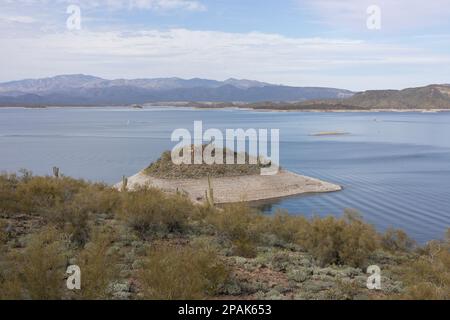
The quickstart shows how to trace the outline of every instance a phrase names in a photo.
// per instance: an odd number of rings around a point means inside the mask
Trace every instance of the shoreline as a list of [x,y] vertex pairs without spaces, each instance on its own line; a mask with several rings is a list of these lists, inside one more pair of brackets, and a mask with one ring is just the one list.
[[159,105],[148,105],[141,108],[133,108],[133,106],[101,106],[97,105],[77,106],[47,106],[43,107],[25,106],[0,106],[0,109],[17,109],[36,110],[59,109],[95,109],[118,108],[123,108],[138,111],[150,110],[153,108],[178,108],[194,110],[204,110],[208,111],[223,110],[248,111],[261,112],[288,112],[311,113],[443,113],[450,112],[450,109],[397,109],[393,108],[387,109],[329,109],[325,110],[321,109],[292,109],[262,108],[240,107],[236,106],[222,107],[213,107],[174,105],[166,105],[163,104]]
[[[291,196],[316,193],[326,193],[340,191],[343,189],[341,186],[328,182],[294,173],[286,170],[281,170],[277,175],[269,176],[253,175],[247,176],[212,178],[212,187],[214,191],[214,204],[220,204],[235,203],[243,201],[248,202],[260,201],[278,199]],[[205,191],[208,190],[208,178],[196,179],[163,179],[151,177],[141,171],[135,175],[128,178],[128,190],[134,190],[139,187],[144,186],[154,187],[169,193],[183,192],[194,202],[205,202]],[[116,189],[122,189],[122,182],[113,185]]]

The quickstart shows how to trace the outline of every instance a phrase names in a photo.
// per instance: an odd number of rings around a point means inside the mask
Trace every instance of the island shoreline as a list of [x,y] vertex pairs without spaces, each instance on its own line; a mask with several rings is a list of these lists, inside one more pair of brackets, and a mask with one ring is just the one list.
[[[342,186],[310,177],[301,175],[285,170],[281,170],[278,174],[271,176],[254,175],[229,177],[219,177],[211,179],[214,192],[214,203],[217,204],[264,201],[281,199],[286,197],[310,194],[317,194],[335,192],[343,190]],[[205,194],[209,187],[207,178],[195,179],[166,179],[156,178],[148,175],[141,171],[127,179],[127,189],[132,191],[142,187],[154,187],[168,193],[173,193],[180,192],[185,194],[194,202],[199,203],[207,201]],[[122,190],[123,183],[121,182],[113,186],[117,189]]]

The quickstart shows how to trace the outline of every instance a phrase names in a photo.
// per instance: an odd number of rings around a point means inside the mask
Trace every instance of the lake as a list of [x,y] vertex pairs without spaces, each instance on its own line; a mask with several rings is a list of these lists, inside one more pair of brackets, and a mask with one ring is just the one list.
[[[341,215],[345,207],[359,210],[366,220],[381,231],[389,227],[401,228],[420,243],[443,237],[446,228],[450,227],[450,113],[314,113],[292,112],[259,112],[244,110],[196,110],[185,108],[152,108],[141,110],[126,108],[58,108],[40,109],[0,108],[0,171],[16,172],[21,168],[31,169],[35,174],[50,174],[53,166],[58,166],[65,175],[110,183],[119,182],[123,175],[130,176],[157,159],[161,152],[172,148],[175,144],[169,140],[173,130],[179,128],[193,129],[193,122],[201,119],[205,128],[217,128],[223,130],[230,128],[280,129],[281,142],[280,151],[281,166],[289,170],[342,185],[345,190],[335,193],[292,197],[267,203],[263,205],[264,212],[271,213],[278,209],[287,209],[292,214],[301,214],[307,216]],[[338,136],[314,136],[310,135],[321,131],[343,131],[351,134]]]

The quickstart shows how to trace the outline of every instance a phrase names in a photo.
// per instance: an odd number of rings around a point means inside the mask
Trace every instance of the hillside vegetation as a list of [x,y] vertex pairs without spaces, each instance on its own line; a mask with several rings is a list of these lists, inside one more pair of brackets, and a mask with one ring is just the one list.
[[[6,174],[0,175],[0,299],[257,299],[450,299],[450,231],[445,241],[435,241],[423,247],[416,247],[403,231],[393,230],[380,234],[372,226],[365,223],[357,213],[349,210],[340,218],[329,217],[308,219],[279,212],[273,216],[264,215],[242,203],[218,208],[207,205],[196,205],[180,194],[169,195],[154,189],[139,189],[132,192],[120,192],[108,186],[69,178],[37,177],[24,170],[20,175]],[[81,291],[71,291],[66,288],[66,267],[75,264],[81,268],[82,276]],[[366,268],[375,264],[381,268],[382,290],[368,290]]]
[[[243,153],[241,154],[244,160],[245,164],[237,164],[239,155],[238,154],[227,149],[222,149],[223,164],[211,164],[207,165],[203,162],[202,164],[194,164],[194,149],[201,147],[192,145],[187,148],[189,151],[190,164],[175,164],[172,160],[172,156],[170,151],[165,151],[158,160],[145,169],[145,173],[150,176],[163,179],[197,179],[210,176],[215,178],[220,177],[231,177],[247,175],[259,175],[264,166],[261,162],[256,160],[257,164],[251,164],[249,153]],[[231,155],[234,165],[230,165],[226,164],[227,155]],[[201,154],[203,155],[207,146],[203,144]],[[212,151],[212,156],[214,157],[216,151]],[[183,150],[177,151],[182,154]]]

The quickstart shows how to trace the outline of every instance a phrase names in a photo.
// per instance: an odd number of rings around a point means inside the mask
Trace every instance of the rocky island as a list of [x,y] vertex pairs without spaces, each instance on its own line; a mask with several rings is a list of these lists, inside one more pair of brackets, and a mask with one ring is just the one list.
[[246,164],[236,165],[219,164],[209,165],[176,165],[172,163],[170,152],[165,152],[157,161],[130,178],[124,178],[122,182],[118,183],[115,187],[122,190],[125,185],[128,190],[133,190],[144,186],[157,188],[169,193],[181,192],[188,196],[193,202],[208,202],[209,194],[213,195],[212,201],[216,204],[234,203],[244,201],[258,201],[278,198],[309,193],[319,193],[341,191],[342,187],[338,185],[298,174],[282,169],[276,175],[261,175],[260,170],[263,165],[260,163],[253,165],[249,162],[250,156],[246,154]]

